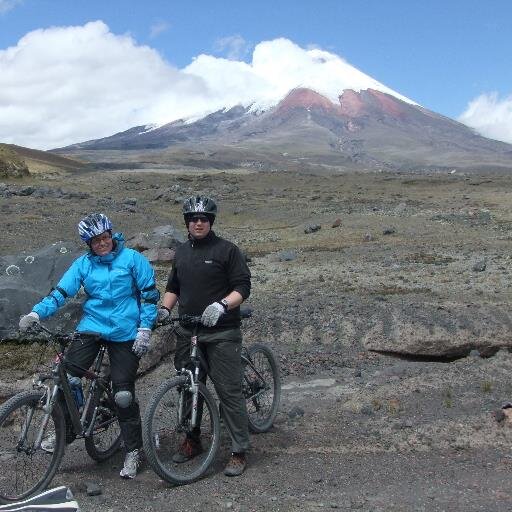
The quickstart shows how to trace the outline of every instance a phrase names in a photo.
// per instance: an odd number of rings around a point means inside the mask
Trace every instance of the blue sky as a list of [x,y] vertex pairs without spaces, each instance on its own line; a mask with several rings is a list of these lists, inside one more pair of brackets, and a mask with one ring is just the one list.
[[[201,54],[251,65],[254,48],[262,42],[283,38],[305,50],[317,48],[340,57],[355,68],[400,94],[434,111],[465,122],[487,135],[512,142],[512,1],[434,0],[427,2],[395,0],[320,0],[312,2],[258,0],[253,2],[148,0],[144,2],[125,0],[0,0],[0,65],[7,68],[11,86],[30,65],[31,58],[39,65],[41,57],[34,49],[20,66],[21,50],[15,56],[6,54],[6,49],[19,47],[19,41],[31,31],[56,27],[83,27],[91,21],[102,21],[106,29],[100,30],[105,45],[109,39],[129,36],[140,55],[141,47],[149,47],[163,61],[154,64],[172,81],[173,72],[183,91],[192,86],[182,81],[180,71],[185,70]],[[68,143],[74,138],[93,137],[93,130],[67,133],[65,127],[51,140],[21,135],[14,141],[6,133],[0,116],[0,140],[48,147],[60,141]],[[0,111],[22,113],[22,104],[13,109],[1,92],[6,86],[0,83]],[[26,130],[37,133],[35,114],[30,127],[24,129],[21,122],[14,123],[18,134]],[[44,33],[37,44],[59,45],[58,39]],[[104,128],[116,130],[132,120],[125,117]],[[70,53],[73,42],[66,37],[61,50]],[[136,100],[133,108],[150,117],[147,105],[137,106]],[[227,81],[236,72],[217,69]],[[88,63],[90,57],[79,51],[74,57]],[[55,69],[62,67],[58,53],[54,50]],[[80,68],[68,64],[68,72],[81,74]],[[43,60],[48,68],[54,65],[46,53]],[[52,117],[52,105],[44,108],[44,115]],[[87,71],[89,81],[96,64]],[[147,122],[162,122],[162,119],[147,119]],[[98,79],[108,80],[100,72]],[[200,71],[198,64],[191,71]],[[128,97],[121,104],[130,104]],[[152,89],[160,86],[151,82]],[[40,69],[38,76],[45,75]]]

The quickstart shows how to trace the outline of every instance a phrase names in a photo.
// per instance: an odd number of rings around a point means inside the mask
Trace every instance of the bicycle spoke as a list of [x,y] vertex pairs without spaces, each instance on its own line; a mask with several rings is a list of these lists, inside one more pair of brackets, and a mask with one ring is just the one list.
[[7,502],[26,497],[47,485],[57,469],[63,454],[64,446],[63,432],[64,428],[64,421],[62,413],[58,405],[54,406],[53,413],[44,432],[43,440],[51,437],[55,438],[55,447],[52,454],[36,446],[45,413],[41,408],[40,398],[41,394],[36,392],[25,392],[15,396],[3,405],[0,410],[0,501]]

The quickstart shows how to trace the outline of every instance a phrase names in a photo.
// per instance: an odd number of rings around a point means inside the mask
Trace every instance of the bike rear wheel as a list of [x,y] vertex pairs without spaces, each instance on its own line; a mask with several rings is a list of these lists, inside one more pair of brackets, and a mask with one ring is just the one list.
[[272,426],[278,411],[281,394],[281,385],[278,367],[273,353],[267,346],[258,343],[248,347],[247,351],[248,361],[245,363],[242,386],[245,398],[248,417],[249,430],[254,433],[262,433],[268,431]]
[[48,423],[44,431],[43,441],[54,437],[52,454],[34,445],[42,424],[44,415],[42,399],[44,393],[37,391],[26,391],[12,397],[0,407],[0,503],[7,503],[21,500],[45,488],[53,478],[63,457],[65,445],[65,421],[63,412],[59,403],[55,403]]
[[[204,384],[198,383],[199,403],[200,433],[192,430],[190,423],[192,405],[188,378],[184,376],[179,376],[162,383],[148,403],[142,424],[145,455],[153,470],[164,480],[170,483],[180,485],[190,483],[198,479],[205,474],[217,455],[220,443],[220,419],[215,400]],[[178,462],[175,459],[180,457],[183,452],[184,443],[187,437],[193,437],[195,443],[199,443],[198,453],[194,452],[191,458]]]
[[90,408],[90,421],[92,420],[96,407],[97,409],[91,436],[85,437],[85,447],[87,452],[92,459],[99,462],[105,461],[112,457],[121,447],[121,431],[118,419],[115,405],[110,398],[106,390],[98,386],[94,392]]

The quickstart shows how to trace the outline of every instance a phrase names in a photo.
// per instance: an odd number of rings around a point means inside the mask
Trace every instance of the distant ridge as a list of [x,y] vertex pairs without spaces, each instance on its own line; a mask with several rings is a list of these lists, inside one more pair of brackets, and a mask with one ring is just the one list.
[[41,170],[45,170],[54,169],[68,171],[85,167],[87,163],[53,153],[29,148],[12,144],[0,144],[2,146],[15,153],[20,159],[24,160],[28,168],[32,172],[37,172]]
[[374,89],[356,91],[349,89],[343,91],[336,103],[310,88],[296,88],[289,92],[278,104],[264,112],[253,112],[250,107],[237,106],[212,113],[194,122],[180,120],[149,130],[147,126],[135,127],[109,137],[76,144],[53,151],[98,162],[103,161],[146,165],[149,160],[158,166],[181,165],[224,168],[243,167],[270,169],[295,170],[345,168],[397,170],[512,170],[512,145],[482,137],[463,124],[391,95]]

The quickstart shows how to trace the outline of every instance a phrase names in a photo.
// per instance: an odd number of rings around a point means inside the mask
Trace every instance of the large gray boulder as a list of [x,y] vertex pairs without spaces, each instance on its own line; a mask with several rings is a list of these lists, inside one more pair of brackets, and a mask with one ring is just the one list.
[[497,305],[487,304],[464,304],[456,303],[434,304],[430,303],[412,304],[394,304],[385,303],[376,306],[366,320],[367,330],[362,339],[363,345],[366,349],[414,356],[455,357],[468,354],[473,348],[484,354],[491,354],[504,347],[512,348],[512,319],[508,309]]
[[[16,256],[7,256],[0,258],[0,339],[17,338],[18,321],[20,316],[29,312],[35,303],[39,302],[57,283],[59,279],[75,258],[83,253],[83,247],[70,242],[58,242],[37,251]],[[48,324],[51,328],[57,328],[65,330],[71,330],[78,320],[83,296],[79,296],[66,304],[55,318],[50,320]]]

